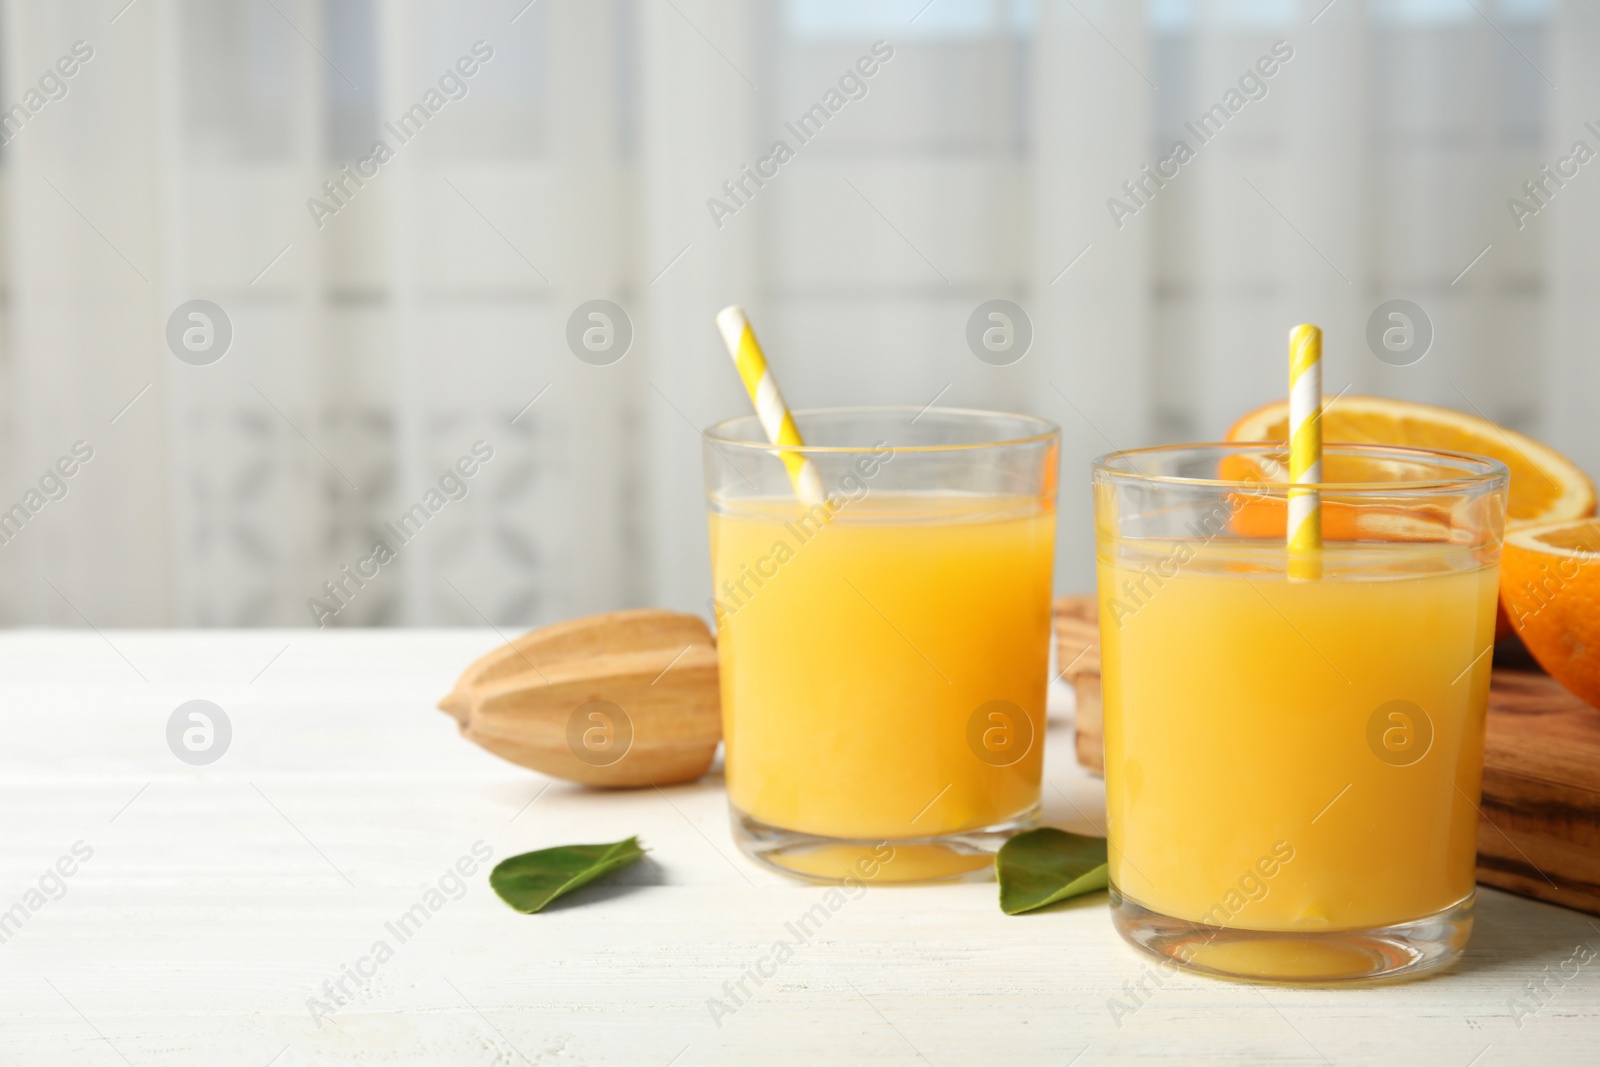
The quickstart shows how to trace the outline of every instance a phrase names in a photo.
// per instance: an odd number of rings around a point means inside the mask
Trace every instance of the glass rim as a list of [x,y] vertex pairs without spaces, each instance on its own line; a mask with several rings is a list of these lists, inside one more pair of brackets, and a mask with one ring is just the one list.
[[[909,416],[907,423],[927,415],[952,416],[959,420],[1006,419],[1034,428],[1035,432],[1009,436],[988,441],[923,445],[885,445],[895,453],[941,453],[1012,447],[1059,440],[1060,426],[1041,417],[1019,413],[985,409],[903,405],[861,405],[792,409],[793,416],[864,415]],[[852,454],[877,452],[879,447],[872,444],[851,445],[777,444],[768,441],[763,434],[759,441],[730,436],[735,427],[760,426],[759,416],[752,413],[718,421],[701,432],[707,442],[719,449],[740,448],[762,453]]]
[[[1103,478],[1181,487],[1287,493],[1291,488],[1320,490],[1333,495],[1364,492],[1383,493],[1485,489],[1509,483],[1510,471],[1505,463],[1491,457],[1453,450],[1352,442],[1325,443],[1324,456],[1331,454],[1352,455],[1415,462],[1450,460],[1466,468],[1459,474],[1409,480],[1310,482],[1262,482],[1243,479],[1205,478],[1171,474],[1150,474],[1139,471],[1133,461],[1140,457],[1190,452],[1259,453],[1271,450],[1286,455],[1288,442],[1264,441],[1226,441],[1162,445],[1110,452],[1097,457],[1090,466],[1096,482]],[[1112,466],[1118,459],[1127,462],[1127,467]]]

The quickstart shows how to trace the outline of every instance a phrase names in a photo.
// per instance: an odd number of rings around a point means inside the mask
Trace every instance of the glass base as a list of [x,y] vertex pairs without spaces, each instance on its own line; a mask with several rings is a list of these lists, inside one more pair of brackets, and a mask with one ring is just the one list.
[[1220,927],[1170,917],[1154,912],[1123,896],[1113,882],[1109,889],[1114,926],[1126,941],[1163,961],[1163,965],[1215,977],[1285,984],[1325,985],[1404,980],[1452,963],[1464,948],[1472,930],[1476,891],[1442,912],[1401,924],[1357,930],[1317,932],[1271,932]]
[[851,879],[872,884],[907,884],[954,881],[983,881],[993,877],[994,854],[1010,836],[1039,825],[1041,809],[1038,805],[1003,823],[945,835],[881,839],[844,839],[803,833],[765,824],[729,805],[733,837],[742,852],[760,865],[787,875],[820,884],[839,884]]

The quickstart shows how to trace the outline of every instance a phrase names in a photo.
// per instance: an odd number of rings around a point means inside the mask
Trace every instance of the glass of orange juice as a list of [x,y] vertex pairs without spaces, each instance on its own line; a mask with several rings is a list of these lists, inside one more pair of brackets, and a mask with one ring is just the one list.
[[[1059,430],[1033,417],[978,411],[884,407],[794,412],[805,446],[773,447],[752,415],[708,429],[704,447],[714,591],[707,608],[716,619],[727,783],[734,834],[743,852],[768,865],[810,880],[924,881],[986,875],[1001,840],[1038,821],[1047,681]],[[797,452],[814,464],[828,495],[807,507],[799,501],[782,457]]]
[[1287,455],[1280,444],[1169,446],[1108,455],[1094,465],[1110,879],[1114,921],[1124,937],[1139,947],[1195,971],[1273,981],[1319,983],[1395,977],[1442,965],[1459,954],[1471,930],[1484,729],[1508,474],[1502,463],[1472,455],[1359,445],[1329,445],[1320,487],[1324,543],[1312,568],[1289,571],[1285,542]]

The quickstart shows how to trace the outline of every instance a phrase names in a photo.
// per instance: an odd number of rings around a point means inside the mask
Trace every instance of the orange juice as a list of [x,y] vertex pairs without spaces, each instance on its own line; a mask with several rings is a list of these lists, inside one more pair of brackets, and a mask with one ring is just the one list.
[[[991,827],[1032,813],[1039,803],[1047,673],[1054,524],[1053,501],[977,494],[881,491],[842,504],[829,519],[789,501],[766,498],[714,503],[710,520],[728,792],[735,811],[774,828],[844,840],[920,838]],[[1000,737],[1012,754],[997,759],[983,749],[984,738]]]
[[1122,896],[1157,913],[1214,926],[1263,931],[1340,931],[1402,923],[1442,912],[1473,892],[1484,722],[1496,599],[1496,567],[1483,554],[1448,544],[1327,545],[1321,580],[1288,581],[1282,542],[1225,540],[1197,547],[1179,541],[1114,540],[1118,558],[1099,558],[1106,774],[1111,877]]

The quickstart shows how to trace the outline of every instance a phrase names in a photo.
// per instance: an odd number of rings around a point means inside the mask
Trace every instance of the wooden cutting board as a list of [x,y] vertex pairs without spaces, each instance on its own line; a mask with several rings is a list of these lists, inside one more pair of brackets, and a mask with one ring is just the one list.
[[[1522,653],[1497,651],[1489,698],[1478,860],[1478,881],[1507,891],[1600,915],[1600,712],[1569,693]],[[1055,635],[1059,668],[1076,692],[1076,753],[1079,764],[1103,774],[1102,715],[1098,624],[1094,597],[1077,596],[1058,599],[1055,606]]]

